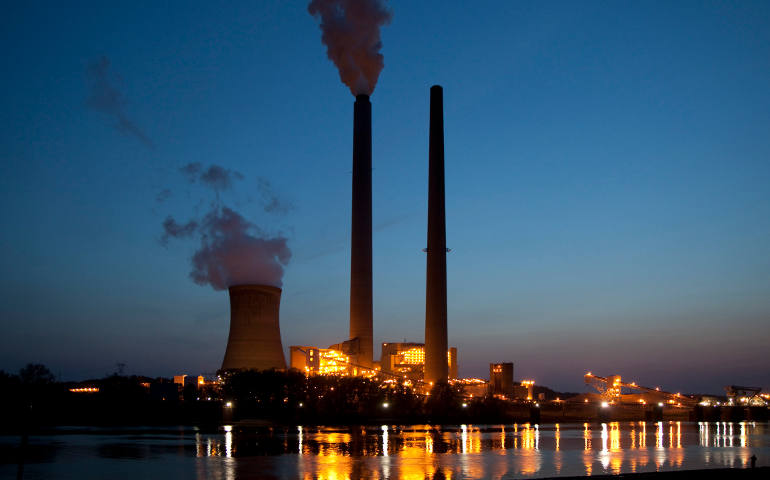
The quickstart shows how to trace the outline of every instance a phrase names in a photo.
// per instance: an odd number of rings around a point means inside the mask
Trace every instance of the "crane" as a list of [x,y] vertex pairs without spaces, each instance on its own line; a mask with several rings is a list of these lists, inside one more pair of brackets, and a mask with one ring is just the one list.
[[610,403],[615,402],[619,402],[621,399],[622,388],[625,388],[642,392],[650,396],[651,400],[670,404],[691,406],[696,404],[697,400],[684,396],[679,393],[674,393],[663,391],[658,387],[652,388],[639,385],[634,382],[629,383],[623,382],[620,375],[615,375],[608,377],[603,377],[594,375],[589,371],[584,377],[585,383],[596,389],[599,393],[603,401]]

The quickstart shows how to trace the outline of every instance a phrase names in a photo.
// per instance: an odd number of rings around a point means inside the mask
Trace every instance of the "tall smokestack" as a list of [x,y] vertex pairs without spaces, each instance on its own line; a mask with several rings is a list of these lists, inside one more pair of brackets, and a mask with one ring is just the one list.
[[239,285],[229,287],[231,314],[229,337],[222,369],[285,369],[286,365],[281,341],[279,323],[279,311],[281,288],[263,285]]
[[448,372],[447,296],[445,198],[444,165],[443,100],[442,86],[431,86],[430,93],[429,165],[429,180],[426,289],[425,354],[425,382],[447,382]]
[[351,271],[350,300],[350,337],[358,339],[359,349],[356,362],[360,365],[371,369],[373,358],[372,242],[372,183],[371,172],[372,168],[371,123],[371,104],[368,95],[360,94],[355,97],[354,110],[352,197]]

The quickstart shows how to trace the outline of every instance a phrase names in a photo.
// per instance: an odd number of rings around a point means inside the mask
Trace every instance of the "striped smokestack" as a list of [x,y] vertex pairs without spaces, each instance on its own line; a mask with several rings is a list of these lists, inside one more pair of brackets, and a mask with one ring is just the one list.
[[352,184],[352,214],[351,259],[350,310],[350,339],[358,339],[358,353],[355,362],[362,366],[371,368],[373,359],[373,315],[372,272],[372,183],[371,172],[372,168],[371,123],[371,104],[368,95],[361,94],[356,96],[354,108],[353,161]]
[[427,248],[426,299],[425,340],[425,368],[424,381],[434,383],[447,381],[448,373],[447,295],[445,201],[443,109],[443,94],[442,87],[435,85],[430,90],[429,168],[428,217]]

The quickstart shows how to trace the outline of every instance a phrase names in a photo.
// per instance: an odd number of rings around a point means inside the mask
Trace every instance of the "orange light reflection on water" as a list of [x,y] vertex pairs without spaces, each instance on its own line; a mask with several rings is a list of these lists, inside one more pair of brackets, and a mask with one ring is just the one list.
[[[582,434],[579,424],[464,425],[446,427],[429,425],[338,428],[298,426],[259,434],[227,427],[217,435],[194,432],[194,453],[196,457],[224,457],[217,463],[201,463],[202,479],[208,475],[220,478],[249,478],[242,473],[255,456],[255,444],[270,449],[277,448],[276,454],[296,455],[295,477],[303,479],[342,480],[357,478],[415,480],[429,478],[503,478],[524,476],[617,474],[691,467],[693,459],[693,447],[709,447],[697,456],[705,465],[747,467],[750,439],[761,447],[763,443],[750,436],[762,428],[750,422],[702,422],[695,424],[677,421],[651,422],[651,433],[655,438],[654,448],[647,448],[646,422],[609,422],[598,425],[583,423]],[[579,444],[582,435],[583,447]]]

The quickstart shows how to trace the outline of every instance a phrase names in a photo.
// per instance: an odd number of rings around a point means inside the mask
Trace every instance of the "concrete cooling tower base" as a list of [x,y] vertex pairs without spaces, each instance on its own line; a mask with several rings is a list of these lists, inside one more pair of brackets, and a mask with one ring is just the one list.
[[279,312],[281,289],[273,286],[257,285],[239,285],[229,287],[231,315],[229,338],[221,369],[287,369],[282,346],[279,324]]

